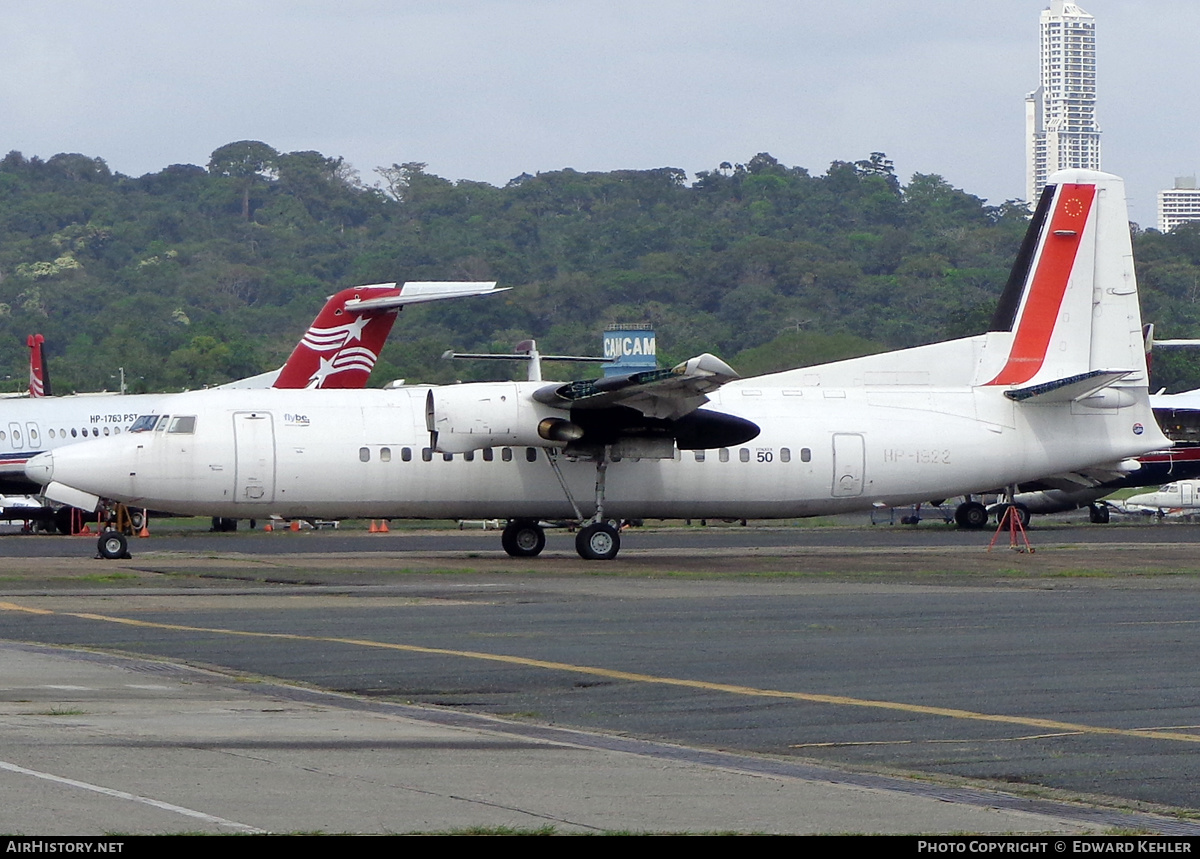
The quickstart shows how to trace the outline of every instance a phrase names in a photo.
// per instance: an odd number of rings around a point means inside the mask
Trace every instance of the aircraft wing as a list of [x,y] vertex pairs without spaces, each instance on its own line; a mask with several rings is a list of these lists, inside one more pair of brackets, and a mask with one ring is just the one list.
[[[406,282],[401,286],[399,295],[370,299],[351,299],[345,303],[346,310],[363,311],[389,310],[411,304],[423,303],[445,299],[497,293],[507,291],[511,287],[497,288],[496,282]],[[387,287],[395,284],[376,284],[371,287]]]
[[544,404],[565,409],[598,409],[622,406],[637,410],[647,417],[670,420],[679,418],[691,413],[708,401],[707,393],[714,391],[727,382],[740,378],[726,363],[707,352],[669,369],[642,372],[587,381],[548,385],[533,392],[534,399]]

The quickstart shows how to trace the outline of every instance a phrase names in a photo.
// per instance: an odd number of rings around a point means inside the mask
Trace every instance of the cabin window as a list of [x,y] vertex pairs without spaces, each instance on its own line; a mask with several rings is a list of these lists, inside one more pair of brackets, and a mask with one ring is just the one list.
[[391,462],[391,449],[388,447],[382,447],[380,450],[380,461],[385,462]]
[[492,462],[494,458],[494,453],[492,448],[487,448],[482,451],[482,457],[485,462]]
[[426,447],[422,449],[422,460],[425,462],[431,462],[433,452],[431,448]]
[[113,428],[113,434],[116,435],[121,433],[122,431],[120,426],[117,426]]
[[705,450],[694,450],[694,457],[696,462],[705,462]]
[[103,428],[103,432],[104,436],[109,436],[110,434],[110,429],[107,425]]
[[529,462],[537,462],[537,449],[529,446],[526,450],[526,460]]
[[791,455],[790,448],[785,447],[780,449],[780,462],[787,463],[791,461]]
[[402,461],[407,462],[411,461],[412,457],[412,450],[408,447],[404,447],[401,451],[401,457]]
[[808,448],[801,448],[800,453],[800,457],[801,461],[806,463],[811,461],[811,450]]
[[196,416],[176,416],[169,426],[168,433],[175,434],[193,434],[195,430]]
[[74,427],[71,431],[71,435],[73,438],[77,437],[77,431]]
[[370,459],[370,452],[369,448],[365,447],[361,447],[359,451],[359,458],[361,462],[368,462]]
[[739,460],[744,463],[750,462],[750,453],[749,449],[745,448],[741,448],[739,451]]
[[719,461],[724,463],[729,461],[729,450],[726,448],[721,448],[719,451]]
[[511,448],[502,448],[502,460],[505,462],[511,462],[513,457]]
[[100,432],[98,427],[93,427],[92,430],[92,435],[95,437],[99,437]]

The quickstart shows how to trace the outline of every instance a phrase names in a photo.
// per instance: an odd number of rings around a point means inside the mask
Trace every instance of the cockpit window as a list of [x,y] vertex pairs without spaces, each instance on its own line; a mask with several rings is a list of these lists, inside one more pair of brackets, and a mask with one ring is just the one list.
[[148,431],[153,429],[158,420],[159,415],[144,415],[138,417],[134,423],[130,427],[129,432],[141,432]]
[[170,415],[165,415],[160,417],[156,426],[155,427],[155,432],[160,432],[165,430],[170,420]]
[[167,432],[174,434],[190,434],[194,433],[196,420],[195,416],[176,416],[171,422]]

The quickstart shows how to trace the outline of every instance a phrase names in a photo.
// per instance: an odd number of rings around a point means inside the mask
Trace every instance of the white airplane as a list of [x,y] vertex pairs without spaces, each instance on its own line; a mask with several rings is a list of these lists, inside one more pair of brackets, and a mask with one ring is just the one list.
[[[400,309],[406,305],[457,297],[504,292],[491,282],[410,282],[367,285],[345,289],[330,297],[282,368],[221,387],[228,388],[288,388],[363,388]],[[99,440],[126,432],[139,415],[161,409],[175,394],[124,395],[108,393],[45,397],[34,392],[33,366],[41,367],[40,348],[31,355],[31,394],[29,398],[0,400],[0,491],[18,493],[38,488],[27,481],[23,472],[27,461],[37,455],[84,439]]]
[[1159,487],[1156,491],[1132,496],[1124,501],[1123,508],[1126,512],[1152,513],[1161,516],[1194,512],[1200,509],[1200,480],[1189,479],[1175,481]]
[[[984,335],[742,380],[712,355],[702,355],[670,369],[575,383],[506,382],[356,391],[202,391],[174,395],[126,435],[40,455],[25,468],[52,499],[82,507],[104,497],[139,506],[226,517],[508,519],[501,543],[511,556],[535,556],[545,545],[540,519],[574,519],[582,524],[575,547],[585,559],[615,558],[621,537],[608,518],[789,518],[914,503],[1096,466],[1120,470],[1129,458],[1170,446],[1151,414],[1123,181],[1107,174],[1076,170],[1057,173],[1023,243],[994,328]],[[124,538],[116,534],[101,539],[101,555],[124,554]]]

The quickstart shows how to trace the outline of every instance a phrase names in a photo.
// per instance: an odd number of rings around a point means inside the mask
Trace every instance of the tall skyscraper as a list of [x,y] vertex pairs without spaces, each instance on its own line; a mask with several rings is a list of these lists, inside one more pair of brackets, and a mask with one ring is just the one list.
[[1101,169],[1100,129],[1095,118],[1096,77],[1095,23],[1092,15],[1068,0],[1051,0],[1050,7],[1040,15],[1040,86],[1026,97],[1027,161],[1027,200],[1036,202],[1049,175],[1060,169],[1072,168]]

